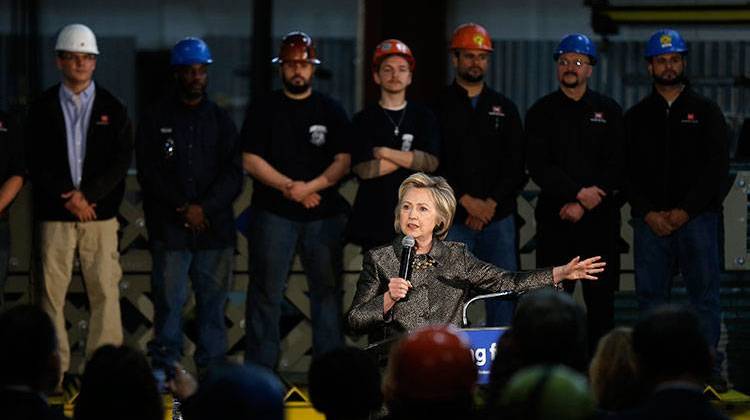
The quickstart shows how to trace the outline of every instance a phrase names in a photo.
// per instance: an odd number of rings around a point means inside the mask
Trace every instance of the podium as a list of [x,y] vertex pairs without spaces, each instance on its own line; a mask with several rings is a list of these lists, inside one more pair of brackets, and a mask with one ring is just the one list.
[[461,330],[466,333],[469,339],[472,356],[478,371],[477,383],[481,385],[488,384],[490,377],[491,367],[496,355],[497,342],[502,335],[509,327],[466,328],[469,323],[467,315],[468,307],[475,302],[482,300],[499,298],[504,299],[515,298],[517,295],[513,292],[507,291],[502,292],[475,296],[464,304],[462,315],[462,325],[465,327]]
[[490,377],[491,367],[496,355],[497,342],[502,335],[509,327],[494,327],[492,328],[472,328],[462,329],[467,335],[469,339],[472,356],[478,371],[477,383],[481,385],[488,384]]
[[[497,352],[497,341],[510,327],[496,327],[468,328],[467,310],[470,305],[480,300],[499,298],[515,298],[519,295],[511,291],[495,293],[475,296],[464,304],[462,315],[462,330],[468,337],[472,356],[478,371],[477,383],[481,385],[489,383],[491,367]],[[394,334],[385,339],[372,343],[363,349],[377,359],[379,365],[384,367],[390,352],[390,347],[400,339],[403,334]]]

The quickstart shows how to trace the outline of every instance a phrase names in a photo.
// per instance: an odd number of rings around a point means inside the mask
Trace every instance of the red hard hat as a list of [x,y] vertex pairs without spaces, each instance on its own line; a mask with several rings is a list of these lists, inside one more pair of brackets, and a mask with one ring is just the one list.
[[468,339],[464,333],[451,325],[432,325],[417,330],[410,334],[397,345],[390,358],[390,371],[392,384],[393,398],[397,399],[428,400],[448,399],[468,395],[472,390],[477,380],[477,369],[472,358]]
[[466,23],[457,27],[453,34],[450,47],[451,50],[462,49],[477,49],[491,52],[493,51],[491,38],[485,28],[478,24],[474,23]]
[[317,59],[316,51],[313,44],[311,37],[305,33],[300,31],[293,31],[284,36],[281,43],[279,55],[272,60],[272,63],[279,64],[286,62],[301,61],[313,64],[320,64],[320,60]]
[[410,48],[404,43],[397,39],[387,39],[377,45],[374,52],[372,61],[373,69],[377,70],[382,61],[389,56],[394,55],[402,56],[408,63],[411,71],[413,71],[416,63]]

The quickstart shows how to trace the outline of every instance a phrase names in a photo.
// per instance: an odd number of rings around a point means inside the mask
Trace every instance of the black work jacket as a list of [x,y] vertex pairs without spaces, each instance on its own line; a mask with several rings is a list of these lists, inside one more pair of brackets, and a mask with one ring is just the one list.
[[[80,190],[89,202],[94,204],[98,220],[109,219],[117,215],[125,190],[125,177],[131,163],[133,151],[133,129],[125,106],[110,93],[97,84],[86,141],[86,148]],[[45,91],[30,108],[25,132],[29,147],[30,174],[33,186],[34,206],[37,221],[77,221],[76,217],[64,207],[66,200],[61,195],[74,189],[68,158],[66,126],[59,96],[60,85],[58,84]]]
[[671,105],[655,90],[627,112],[625,117],[627,137],[627,167],[629,186],[629,199],[634,217],[642,217],[649,212],[679,208],[685,210],[691,218],[705,211],[719,211],[724,197],[721,186],[728,175],[728,156],[727,125],[723,115],[717,104],[686,87]]
[[623,154],[624,136],[623,120],[621,108],[614,100],[589,89],[577,102],[565,95],[560,89],[537,101],[529,110],[526,117],[527,151],[527,162],[531,178],[541,189],[536,211],[537,222],[551,224],[564,223],[559,216],[559,211],[566,203],[575,202],[578,193],[582,187],[597,186],[605,191],[606,195],[601,204],[585,214],[581,223],[610,223],[614,220],[619,220],[620,193],[624,185],[624,158]]
[[[235,246],[236,233],[232,203],[239,193],[242,185],[242,173],[237,130],[228,113],[206,97],[196,108],[188,108],[175,96],[169,96],[151,109],[141,118],[137,134],[137,156],[138,178],[144,193],[144,208],[150,240],[162,242],[169,249],[217,249]],[[176,210],[188,204],[201,205],[208,220],[208,229],[201,233],[194,233],[184,226],[183,215]]]
[[[444,175],[454,190],[458,200],[465,194],[481,199],[492,198],[498,203],[493,220],[499,220],[513,213],[516,209],[516,198],[526,182],[524,170],[524,150],[522,124],[517,108],[509,99],[485,85],[480,94],[475,109],[472,105],[466,90],[455,82],[444,89],[435,107],[435,113],[440,124],[442,141],[439,173]],[[457,209],[455,219],[457,223],[463,223],[468,215],[460,204]]]

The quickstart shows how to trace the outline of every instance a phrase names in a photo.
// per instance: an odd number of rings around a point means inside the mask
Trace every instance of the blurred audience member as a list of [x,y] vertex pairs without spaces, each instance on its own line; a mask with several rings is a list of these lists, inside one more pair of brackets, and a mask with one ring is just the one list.
[[145,355],[139,351],[126,346],[105,345],[96,350],[87,365],[81,382],[81,389],[75,405],[74,420],[92,420],[105,418],[112,420],[162,420],[164,416],[162,398],[157,389],[157,385]]
[[59,381],[60,373],[60,357],[57,351],[57,341],[54,327],[49,316],[39,308],[29,305],[18,305],[0,314],[0,379],[0,401],[1,417],[6,420],[37,419],[64,419],[61,413],[57,413],[47,405],[47,394],[52,392]]
[[434,419],[450,418],[455,419],[466,419],[473,418],[473,397],[477,376],[477,370],[472,358],[467,336],[451,325],[433,325],[418,329],[396,344],[391,354],[383,388],[390,419],[413,419],[417,418]]
[[630,411],[622,413],[616,418],[623,419],[726,419],[726,417],[714,409],[703,395],[703,384],[711,377],[713,360],[709,343],[702,331],[697,315],[686,308],[675,306],[663,306],[657,308],[636,324],[633,331],[633,346],[638,364],[638,369],[648,395],[640,406]]
[[561,364],[569,367],[580,373],[584,373],[588,362],[586,323],[582,307],[574,301],[570,295],[552,290],[540,290],[529,293],[519,300],[511,327],[501,338],[498,344],[498,351],[491,370],[490,385],[488,391],[488,410],[494,410],[504,387],[510,378],[521,368],[543,364]]
[[249,364],[243,365],[225,363],[209,368],[207,375],[196,391],[191,378],[184,370],[178,370],[174,381],[176,397],[184,400],[182,407],[183,419],[188,420],[258,419],[269,420],[282,420],[284,416],[283,396],[284,392],[282,384],[271,371],[261,366]]
[[354,420],[367,419],[371,413],[379,409],[382,403],[381,384],[381,376],[375,361],[372,357],[363,350],[350,347],[346,347],[330,351],[313,360],[309,373],[309,383],[310,397],[315,409],[325,414],[328,420]]
[[617,412],[634,407],[640,395],[640,386],[638,378],[635,355],[632,346],[632,329],[628,327],[618,327],[609,332],[599,341],[596,351],[589,368],[589,375],[592,391],[599,409],[608,412]]
[[500,404],[500,409],[487,417],[508,420],[582,420],[595,418],[595,405],[584,376],[564,366],[541,365],[526,368],[520,371],[512,377],[503,393]]
[[541,290],[529,294],[520,300],[512,324],[514,332],[513,337],[519,347],[520,354],[524,361],[524,366],[539,364],[563,364],[579,372],[584,372],[588,364],[587,337],[586,323],[582,307],[569,295],[550,290]]

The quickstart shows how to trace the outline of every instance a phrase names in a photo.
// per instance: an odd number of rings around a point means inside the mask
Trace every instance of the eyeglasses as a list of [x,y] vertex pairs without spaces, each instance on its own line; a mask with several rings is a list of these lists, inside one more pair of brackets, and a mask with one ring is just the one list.
[[577,68],[580,68],[585,65],[589,65],[592,63],[578,59],[570,61],[569,60],[564,58],[560,58],[557,62],[558,66],[563,67],[567,67],[572,64]]

